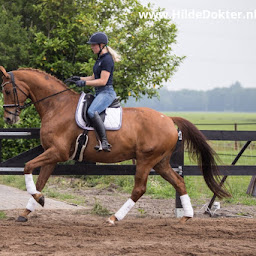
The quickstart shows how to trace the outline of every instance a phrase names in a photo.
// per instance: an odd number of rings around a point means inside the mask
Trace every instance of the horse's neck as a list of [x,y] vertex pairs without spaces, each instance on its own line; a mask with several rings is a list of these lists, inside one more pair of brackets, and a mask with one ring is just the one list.
[[[63,92],[59,94],[58,93],[67,89],[67,88],[60,83],[49,76],[43,74],[39,74],[35,73],[34,76],[30,77],[26,82],[29,87],[31,101],[35,102],[35,107],[41,118],[42,119],[44,115],[52,113],[61,108],[63,104],[67,104],[69,102],[68,100],[69,94],[72,94],[72,92],[68,91]],[[54,94],[58,94],[54,96]]]

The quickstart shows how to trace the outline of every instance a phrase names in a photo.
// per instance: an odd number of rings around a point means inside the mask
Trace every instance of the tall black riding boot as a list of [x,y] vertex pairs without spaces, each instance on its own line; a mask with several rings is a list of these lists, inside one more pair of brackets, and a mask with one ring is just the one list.
[[[95,117],[91,118],[92,124],[97,133],[100,138],[102,145],[102,149],[105,151],[110,152],[111,150],[111,145],[108,143],[106,133],[105,127],[103,122],[98,112],[95,112],[94,116]],[[96,150],[100,150],[100,147],[98,146],[95,147]]]

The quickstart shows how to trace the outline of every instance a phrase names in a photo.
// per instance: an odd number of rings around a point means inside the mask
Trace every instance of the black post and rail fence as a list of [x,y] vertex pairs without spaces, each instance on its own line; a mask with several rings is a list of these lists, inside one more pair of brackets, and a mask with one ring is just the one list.
[[[208,140],[221,141],[242,141],[246,142],[231,164],[229,165],[223,165],[219,166],[220,174],[224,176],[222,182],[223,184],[228,176],[236,176],[245,175],[254,176],[248,188],[249,194],[256,196],[256,178],[255,180],[256,172],[256,165],[235,165],[244,152],[252,141],[256,141],[256,131],[231,131],[209,130],[201,130]],[[16,156],[10,159],[3,161],[1,152],[9,149],[4,149],[3,146],[2,139],[39,139],[40,135],[40,130],[37,128],[14,128],[10,129],[0,129],[0,175],[23,175],[23,170],[26,162],[34,158],[43,152],[43,149],[40,145]],[[112,164],[106,164],[108,165],[82,162],[81,163],[67,164],[58,164],[55,168],[53,175],[134,175],[136,171],[136,166],[133,164],[128,165]],[[182,147],[182,133],[179,131],[179,139],[177,143],[176,149],[172,156],[170,162],[174,170],[182,176],[197,176],[202,175],[199,167],[194,165],[184,165],[184,150]],[[176,194],[176,215],[179,216],[179,210],[182,209],[178,194]],[[215,199],[214,195],[208,207],[210,209]],[[38,168],[32,173],[36,175],[39,174],[40,169]],[[152,169],[149,175],[156,175],[157,173]]]

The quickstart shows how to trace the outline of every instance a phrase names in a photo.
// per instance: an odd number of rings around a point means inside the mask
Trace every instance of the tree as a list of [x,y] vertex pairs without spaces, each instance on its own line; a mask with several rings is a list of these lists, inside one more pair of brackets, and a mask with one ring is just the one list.
[[29,60],[29,48],[28,31],[23,27],[22,20],[22,16],[20,15],[14,16],[16,15],[10,15],[10,13],[5,9],[4,5],[0,5],[0,22],[1,26],[0,35],[0,65],[5,66],[5,68],[9,70],[16,69],[18,65],[22,64],[24,65],[28,64]]
[[129,99],[126,106],[130,107],[134,106],[139,108],[139,106],[144,107],[146,106],[160,111],[219,111],[223,112],[227,111],[242,112],[255,112],[256,106],[256,88],[243,88],[239,82],[236,83],[230,86],[230,87],[218,88],[206,91],[189,90],[185,89],[177,91],[169,91],[165,88],[161,89],[159,93],[160,95],[159,99],[155,98],[149,100],[145,95],[138,103],[134,99]]
[[[11,0],[5,1],[1,0],[2,4],[9,13],[9,17],[18,17],[18,25],[20,29],[17,40],[12,45],[17,44],[20,48],[24,47],[24,52],[29,51],[24,60],[20,59],[16,60],[16,66],[29,66],[42,69],[56,76],[62,80],[72,75],[91,75],[95,57],[86,42],[91,34],[97,31],[104,31],[109,35],[110,41],[109,45],[120,52],[123,60],[115,65],[114,83],[117,93],[125,101],[130,95],[138,99],[143,95],[154,96],[162,86],[163,82],[168,80],[174,73],[182,58],[172,54],[172,44],[176,42],[176,26],[172,24],[170,19],[164,18],[156,20],[140,18],[139,12],[150,12],[155,9],[150,5],[144,6],[136,0],[33,0],[28,3],[24,0],[18,0],[15,6]],[[155,11],[163,11],[159,9]]]

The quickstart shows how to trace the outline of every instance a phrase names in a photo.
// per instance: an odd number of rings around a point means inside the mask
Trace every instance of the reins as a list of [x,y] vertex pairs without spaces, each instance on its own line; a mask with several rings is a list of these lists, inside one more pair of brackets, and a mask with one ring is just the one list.
[[[14,104],[4,104],[3,107],[6,112],[15,116],[18,116],[19,109],[24,109],[34,104],[34,105],[47,99],[55,96],[72,89],[73,88],[68,88],[59,92],[53,94],[45,97],[36,101],[32,101],[28,103],[25,103],[22,107],[20,104],[18,96],[17,89],[19,89],[27,98],[29,97],[15,82],[14,74],[11,72],[7,72],[9,73],[11,77],[11,81],[8,81],[1,85],[2,88],[4,88],[4,86],[10,83],[11,83],[13,88]],[[7,110],[6,108],[12,108],[15,107],[15,113],[12,112]]]
[[43,98],[34,102],[32,101],[28,103],[24,104],[24,106],[22,106],[23,109],[29,107],[30,105],[38,103],[43,101],[47,99],[55,96],[64,92],[72,89],[73,88],[68,88],[64,90],[53,94],[45,97],[46,98]]

